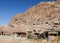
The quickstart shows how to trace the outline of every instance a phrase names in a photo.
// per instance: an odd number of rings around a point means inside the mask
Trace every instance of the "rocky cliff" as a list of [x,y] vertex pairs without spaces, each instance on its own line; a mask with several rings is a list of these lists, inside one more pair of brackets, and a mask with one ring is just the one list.
[[33,29],[38,30],[52,29],[58,29],[56,30],[60,29],[60,3],[56,2],[42,2],[40,3],[36,4],[38,5],[33,6],[30,8],[25,12],[21,14],[16,14],[18,15],[13,16],[9,24],[9,26],[14,27],[25,30],[27,29],[28,30],[35,30]]

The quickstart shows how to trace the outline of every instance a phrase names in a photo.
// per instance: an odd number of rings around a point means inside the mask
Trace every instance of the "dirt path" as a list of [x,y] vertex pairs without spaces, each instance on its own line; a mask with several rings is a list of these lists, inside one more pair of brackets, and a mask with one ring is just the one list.
[[[29,40],[25,38],[22,39],[18,37],[14,37],[6,36],[0,36],[0,43],[50,43],[52,42],[48,42],[45,40]],[[56,43],[58,42],[53,42]]]

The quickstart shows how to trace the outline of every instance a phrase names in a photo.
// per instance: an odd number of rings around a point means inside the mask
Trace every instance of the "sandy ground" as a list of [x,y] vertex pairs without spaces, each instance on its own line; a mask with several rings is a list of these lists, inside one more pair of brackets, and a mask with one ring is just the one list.
[[[0,36],[0,43],[47,43],[51,43],[50,41],[47,42],[47,40],[34,40],[23,38],[21,39],[20,37],[16,37],[8,36]],[[57,43],[58,42],[53,42],[53,43]],[[60,42],[59,41],[59,43],[60,43]]]

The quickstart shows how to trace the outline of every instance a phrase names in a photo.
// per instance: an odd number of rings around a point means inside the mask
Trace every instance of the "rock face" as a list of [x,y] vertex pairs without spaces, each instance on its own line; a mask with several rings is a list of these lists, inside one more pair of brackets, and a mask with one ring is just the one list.
[[26,11],[25,13],[19,14],[18,14],[13,17],[12,18],[9,24],[9,26],[14,27],[25,30],[39,30],[52,29],[58,29],[56,30],[60,29],[59,25],[60,27],[60,3],[56,2],[42,2],[40,3],[39,3],[35,6],[33,6]]
[[1,26],[0,27],[0,36],[3,31],[3,28],[5,27]]

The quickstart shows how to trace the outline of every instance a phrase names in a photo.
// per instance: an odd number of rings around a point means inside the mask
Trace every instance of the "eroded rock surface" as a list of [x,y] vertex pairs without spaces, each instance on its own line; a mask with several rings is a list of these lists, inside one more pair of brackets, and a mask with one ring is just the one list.
[[33,6],[26,11],[25,13],[19,14],[18,14],[13,17],[12,18],[9,24],[11,27],[15,27],[20,29],[27,30],[25,29],[30,30],[28,29],[33,30],[31,29],[39,30],[52,29],[58,29],[56,30],[60,29],[60,3],[56,2],[42,2],[40,3],[39,3],[35,6]]

